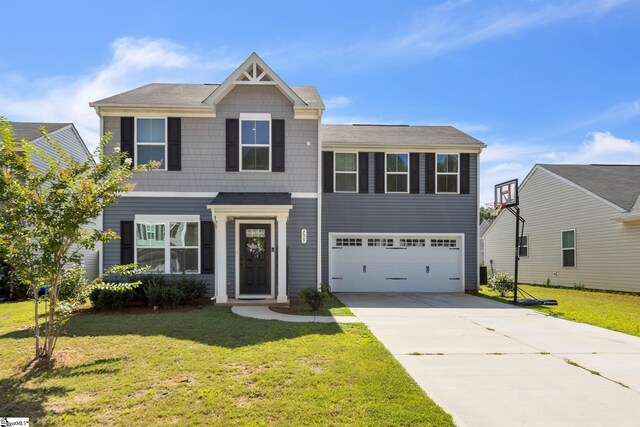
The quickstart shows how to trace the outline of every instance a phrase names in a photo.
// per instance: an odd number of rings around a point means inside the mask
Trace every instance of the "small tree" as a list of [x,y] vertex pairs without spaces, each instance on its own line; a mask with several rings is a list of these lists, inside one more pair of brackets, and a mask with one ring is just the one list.
[[[81,249],[94,250],[98,243],[104,243],[119,237],[114,231],[86,228],[100,215],[104,208],[118,201],[119,197],[133,189],[134,185],[127,182],[134,172],[146,170],[157,165],[153,164],[132,168],[132,161],[117,148],[111,154],[105,154],[104,149],[111,137],[108,133],[101,139],[94,155],[98,160],[75,161],[42,127],[41,132],[47,144],[57,156],[50,156],[29,141],[17,142],[10,123],[0,116],[0,255],[11,267],[15,279],[31,287],[34,303],[35,357],[51,358],[61,325],[75,306],[68,302],[59,307],[59,293],[66,274],[65,266],[78,264],[82,261]],[[43,340],[39,316],[39,303],[44,300],[47,304]],[[132,265],[116,267],[105,273],[131,274],[135,269]],[[98,280],[90,285],[117,288],[124,285],[111,285]],[[80,292],[76,302],[85,297],[87,292]],[[39,168],[35,165],[38,159],[46,166]]]
[[509,275],[508,273],[499,271],[493,276],[489,278],[489,287],[493,290],[499,293],[500,296],[503,297],[508,293],[514,293],[514,280],[513,276]]

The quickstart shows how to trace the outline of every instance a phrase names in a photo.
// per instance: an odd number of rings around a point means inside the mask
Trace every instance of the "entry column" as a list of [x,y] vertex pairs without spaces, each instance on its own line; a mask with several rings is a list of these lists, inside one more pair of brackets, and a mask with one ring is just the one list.
[[215,275],[216,303],[223,304],[228,303],[227,288],[227,234],[226,230],[227,216],[214,214],[215,232]]
[[277,246],[278,272],[277,285],[277,303],[288,303],[287,288],[287,228],[288,214],[279,214],[277,217],[277,235],[278,233]]

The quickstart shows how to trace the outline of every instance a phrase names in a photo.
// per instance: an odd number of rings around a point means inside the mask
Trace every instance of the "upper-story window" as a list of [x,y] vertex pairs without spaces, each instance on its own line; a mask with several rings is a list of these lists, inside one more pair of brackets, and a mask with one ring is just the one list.
[[386,156],[386,193],[408,193],[409,163],[409,157],[408,153],[388,153]]
[[436,183],[437,186],[436,193],[459,193],[459,154],[437,154],[437,163],[436,172],[437,176]]
[[357,153],[335,153],[335,192],[358,192],[358,181],[357,177],[358,173],[358,164]]
[[166,119],[162,118],[136,118],[136,160],[139,165],[147,164],[151,161],[156,161],[160,163],[159,169],[166,170],[166,159],[167,155],[166,150],[167,146],[166,141]]
[[241,171],[270,171],[271,147],[271,118],[270,114],[240,114],[240,131]]

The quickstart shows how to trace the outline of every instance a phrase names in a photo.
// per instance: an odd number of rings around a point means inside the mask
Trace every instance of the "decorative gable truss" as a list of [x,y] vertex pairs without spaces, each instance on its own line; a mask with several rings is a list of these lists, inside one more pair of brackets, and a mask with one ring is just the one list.
[[254,51],[218,88],[217,87],[203,103],[203,105],[211,105],[214,110],[214,117],[216,105],[237,85],[268,85],[275,86],[286,97],[291,101],[296,119],[317,119],[321,113],[321,109],[316,106],[310,106],[301,99]]

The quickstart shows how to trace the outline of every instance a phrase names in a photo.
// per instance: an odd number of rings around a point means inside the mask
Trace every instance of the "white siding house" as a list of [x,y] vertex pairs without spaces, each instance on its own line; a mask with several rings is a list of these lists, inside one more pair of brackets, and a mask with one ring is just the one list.
[[[549,280],[552,285],[565,286],[583,286],[587,288],[635,292],[640,292],[640,165],[536,165],[520,186],[519,195],[521,214],[526,221],[523,242],[526,246],[521,249],[519,281],[523,283],[542,284]],[[490,272],[503,271],[513,274],[515,246],[515,217],[507,211],[502,211],[484,234],[485,246],[485,259]]]

